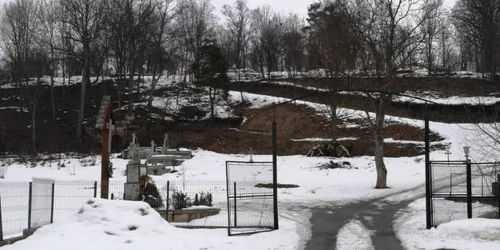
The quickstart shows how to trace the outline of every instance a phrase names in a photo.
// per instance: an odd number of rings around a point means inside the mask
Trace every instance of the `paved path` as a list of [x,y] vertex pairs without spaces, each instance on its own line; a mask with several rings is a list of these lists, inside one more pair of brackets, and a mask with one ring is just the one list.
[[336,237],[339,230],[351,220],[355,219],[361,221],[366,228],[374,232],[371,237],[372,242],[376,250],[396,250],[403,249],[399,240],[397,239],[393,230],[394,214],[407,206],[412,201],[405,201],[398,203],[392,203],[385,201],[381,198],[372,200],[367,202],[355,203],[340,207],[324,208],[312,208],[313,215],[311,219],[312,227],[312,238],[307,242],[305,250],[334,250],[336,246]]

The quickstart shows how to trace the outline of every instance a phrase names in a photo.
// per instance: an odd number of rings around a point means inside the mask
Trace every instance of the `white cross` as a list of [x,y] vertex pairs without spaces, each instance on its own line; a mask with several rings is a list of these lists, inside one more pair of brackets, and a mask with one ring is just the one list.
[[109,130],[108,147],[108,153],[112,152],[111,151],[112,140],[112,136],[116,126],[112,124],[112,119],[110,119],[108,123],[106,125]]
[[449,164],[450,159],[449,159],[451,154],[452,154],[448,149],[445,154],[447,155],[447,158]]

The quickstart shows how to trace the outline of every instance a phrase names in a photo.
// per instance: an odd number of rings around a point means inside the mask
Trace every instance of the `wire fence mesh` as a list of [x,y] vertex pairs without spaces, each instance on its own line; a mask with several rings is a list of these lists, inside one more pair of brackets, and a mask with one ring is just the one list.
[[271,230],[274,228],[274,196],[272,187],[273,181],[273,162],[226,162],[227,181],[228,225],[228,234],[231,235],[257,232]]
[[468,186],[467,165],[465,161],[444,162],[435,161],[430,163],[431,196],[431,211],[428,211],[428,216],[432,217],[432,226],[436,226],[453,220],[466,219],[470,216],[474,217],[485,217],[500,216],[499,212],[500,206],[500,197],[495,193],[494,186],[498,183],[499,163],[470,163],[470,187]]
[[28,227],[29,194],[29,182],[0,182],[0,189],[1,209],[0,207],[2,222],[2,234],[4,239],[21,235],[24,229]]
[[50,180],[39,179],[35,179],[30,185],[32,185],[31,190],[31,213],[29,217],[28,225],[32,228],[38,227],[52,223],[53,219],[53,200],[54,181]]
[[[0,182],[0,211],[2,220],[0,222],[2,226],[0,234],[6,239],[22,235],[24,229],[44,225],[54,221],[64,220],[78,212],[84,202],[93,197],[100,197],[100,183],[96,181],[55,181],[52,194],[52,184],[33,184],[32,191],[31,225],[29,225],[30,219],[30,182]],[[180,179],[171,181],[163,180],[158,180],[154,183],[158,188],[162,199],[163,207],[157,210],[163,217],[168,219],[173,225],[192,228],[215,228],[228,226],[227,207],[227,193],[225,180],[185,180]],[[211,206],[192,206],[182,211],[174,210],[172,197],[174,193],[180,191],[184,192],[193,204],[196,196],[211,194]],[[111,180],[109,186],[109,197],[118,200],[122,200],[124,191],[124,180]]]
[[62,220],[72,215],[82,207],[82,204],[90,198],[95,197],[97,193],[96,186],[98,186],[98,182],[94,181],[56,181],[54,189],[54,221]]

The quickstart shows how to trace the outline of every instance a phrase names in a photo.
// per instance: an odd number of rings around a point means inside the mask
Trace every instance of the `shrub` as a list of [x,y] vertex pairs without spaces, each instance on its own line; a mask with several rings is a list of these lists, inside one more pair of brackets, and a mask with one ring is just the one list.
[[[212,201],[213,201],[212,196],[213,195],[209,192],[201,192],[200,194],[199,201],[199,205],[202,205],[211,207],[213,206]],[[194,197],[197,198],[197,195]]]
[[172,206],[174,210],[180,210],[184,208],[188,208],[188,207],[192,206],[191,200],[186,193],[174,189],[173,192],[171,200],[172,200]]
[[209,192],[204,192],[196,193],[194,197],[194,199],[192,199],[185,193],[181,191],[177,190],[174,189],[173,192],[171,200],[172,202],[172,206],[174,210],[179,210],[193,206],[207,206],[212,207],[213,205],[213,198],[211,193]]

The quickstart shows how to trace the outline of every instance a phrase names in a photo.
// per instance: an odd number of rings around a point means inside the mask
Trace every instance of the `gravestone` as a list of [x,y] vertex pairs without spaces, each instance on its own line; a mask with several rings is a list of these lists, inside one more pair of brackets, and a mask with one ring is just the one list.
[[0,166],[0,179],[4,179],[6,175],[7,169],[7,167],[5,166]]
[[168,133],[165,133],[164,138],[162,149],[162,154],[166,154],[166,152],[169,147],[169,142]]
[[135,140],[135,133],[133,137],[133,141],[131,144],[129,154],[130,159],[126,167],[126,171],[127,175],[126,182],[124,185],[124,200],[136,200],[140,193],[140,183],[141,169],[140,165],[141,163],[139,155],[139,150],[138,145],[134,144]]

